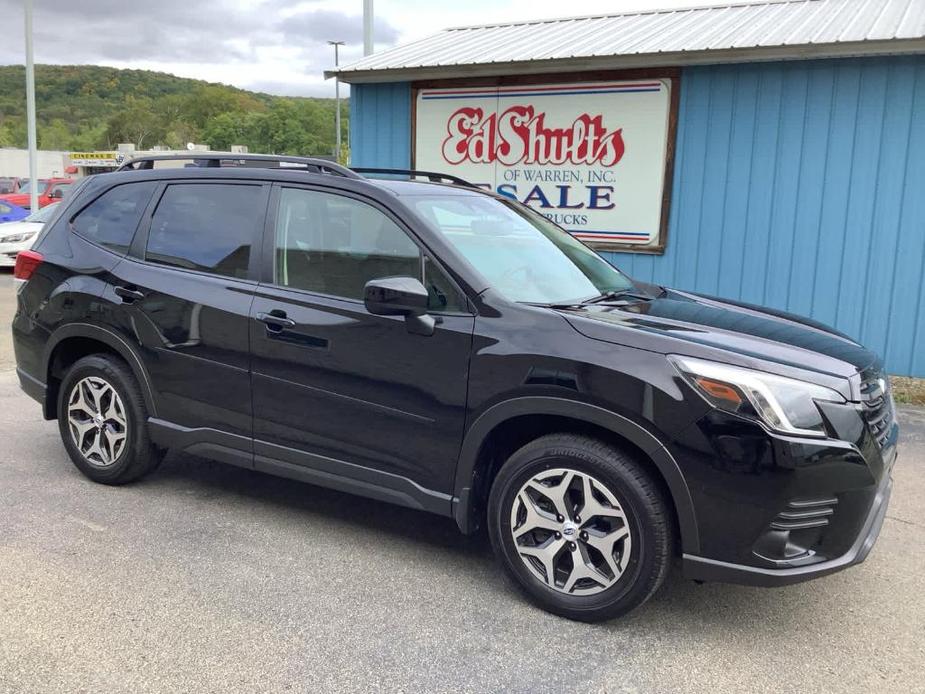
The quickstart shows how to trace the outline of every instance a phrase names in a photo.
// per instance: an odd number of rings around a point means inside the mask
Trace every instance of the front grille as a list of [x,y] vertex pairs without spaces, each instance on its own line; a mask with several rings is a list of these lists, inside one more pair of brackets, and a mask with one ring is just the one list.
[[807,529],[828,526],[830,516],[834,515],[834,507],[839,501],[834,497],[818,499],[795,499],[790,502],[785,510],[780,512],[771,523],[770,527],[774,530],[783,530],[787,531]]
[[882,372],[878,372],[872,376],[865,379],[861,384],[862,414],[880,448],[884,446],[889,437],[894,420],[893,402],[891,396],[888,376]]

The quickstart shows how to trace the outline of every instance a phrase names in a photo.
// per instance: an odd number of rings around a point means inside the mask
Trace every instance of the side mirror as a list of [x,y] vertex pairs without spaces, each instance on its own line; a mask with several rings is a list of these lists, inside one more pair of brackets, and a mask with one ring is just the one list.
[[63,198],[63,190],[59,189],[55,189],[50,192],[48,197],[51,199],[59,199]]
[[418,334],[428,336],[433,334],[436,321],[427,314],[428,300],[428,292],[420,281],[411,277],[388,277],[369,281],[365,286],[364,301],[366,308],[371,314],[388,316],[392,315],[405,316],[409,331]]

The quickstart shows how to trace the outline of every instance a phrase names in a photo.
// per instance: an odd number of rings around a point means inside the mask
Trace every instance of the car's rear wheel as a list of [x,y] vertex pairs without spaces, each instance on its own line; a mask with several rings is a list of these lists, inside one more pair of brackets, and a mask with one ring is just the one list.
[[123,484],[134,480],[156,468],[163,455],[149,439],[146,426],[147,414],[145,403],[133,374],[120,359],[104,354],[83,357],[72,366],[61,383],[58,399],[58,422],[62,440],[75,466],[89,478],[104,484]]
[[488,522],[492,545],[504,568],[530,599],[551,612],[582,621],[599,621],[617,617],[644,603],[662,584],[668,572],[672,548],[672,524],[669,509],[660,489],[643,466],[624,450],[594,438],[568,434],[552,434],[528,443],[509,458],[493,483],[489,499]]

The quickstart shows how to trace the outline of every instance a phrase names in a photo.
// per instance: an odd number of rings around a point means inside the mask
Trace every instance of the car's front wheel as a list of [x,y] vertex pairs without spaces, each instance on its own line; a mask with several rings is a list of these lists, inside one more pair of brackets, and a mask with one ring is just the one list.
[[667,575],[672,549],[672,524],[669,509],[661,491],[645,468],[620,448],[594,438],[569,434],[553,434],[536,439],[515,452],[504,464],[491,488],[488,512],[489,533],[495,551],[505,569],[532,600],[551,612],[582,621],[599,621],[617,617],[644,603],[659,587]]

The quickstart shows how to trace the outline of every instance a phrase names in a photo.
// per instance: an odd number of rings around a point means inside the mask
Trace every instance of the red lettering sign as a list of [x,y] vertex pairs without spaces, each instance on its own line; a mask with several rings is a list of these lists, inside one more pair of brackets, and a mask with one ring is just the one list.
[[621,129],[610,131],[604,126],[602,115],[581,114],[568,128],[550,128],[545,125],[546,112],[536,113],[533,106],[516,105],[499,114],[492,113],[486,117],[482,108],[461,107],[448,118],[447,127],[448,137],[443,141],[442,156],[450,164],[457,165],[467,161],[474,163],[491,163],[496,161],[506,166],[520,164],[557,165],[564,164],[614,166],[623,156],[625,148]]

